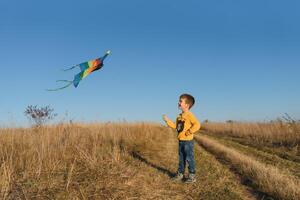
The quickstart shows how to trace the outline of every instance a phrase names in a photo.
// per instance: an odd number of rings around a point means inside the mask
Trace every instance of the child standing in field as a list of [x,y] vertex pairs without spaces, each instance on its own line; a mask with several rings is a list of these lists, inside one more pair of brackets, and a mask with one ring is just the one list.
[[195,102],[194,97],[188,94],[182,94],[179,98],[178,107],[182,111],[178,116],[175,123],[169,119],[166,115],[163,115],[163,119],[170,128],[176,129],[178,134],[179,146],[178,153],[179,151],[179,164],[177,174],[174,178],[174,180],[179,181],[183,179],[186,163],[188,163],[189,176],[185,182],[190,183],[196,182],[195,171],[194,148],[193,134],[200,129],[200,124],[199,122],[190,110]]

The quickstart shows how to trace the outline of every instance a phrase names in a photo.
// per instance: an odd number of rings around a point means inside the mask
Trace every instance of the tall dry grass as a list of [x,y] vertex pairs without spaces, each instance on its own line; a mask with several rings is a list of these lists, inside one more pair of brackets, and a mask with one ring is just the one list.
[[200,147],[196,146],[197,175],[199,183],[187,186],[170,182],[170,176],[176,171],[178,159],[177,154],[178,143],[175,133],[160,125],[148,123],[108,123],[104,124],[82,124],[46,126],[40,128],[18,129],[0,129],[0,199],[126,199],[130,198],[137,199],[181,199],[185,198],[196,199],[254,199],[227,168],[219,163],[211,154],[203,151]]
[[198,142],[208,150],[222,159],[227,161],[231,163],[232,167],[238,171],[242,176],[252,181],[252,184],[260,190],[278,199],[295,200],[300,199],[300,181],[296,178],[286,172],[284,173],[275,167],[261,163],[252,158],[237,151],[231,148],[229,148],[221,144],[216,141],[211,139],[206,136],[197,136],[196,138]]
[[253,197],[228,168],[220,163],[210,154],[205,151],[199,146],[195,147],[197,167],[197,175],[199,183],[189,185],[171,182],[170,177],[176,172],[178,164],[178,144],[176,133],[160,125],[148,123],[107,123],[105,124],[88,124],[58,125],[39,128],[19,129],[0,129],[0,199],[137,199],[225,199],[254,199]]
[[293,121],[285,121],[279,120],[274,122],[266,123],[251,123],[241,122],[219,123],[215,123],[211,122],[203,124],[203,130],[209,131],[215,135],[222,136],[227,136],[244,139],[249,141],[253,144],[261,145],[262,146],[279,147],[298,148],[298,151],[300,151],[300,123]]
[[[24,129],[0,129],[0,199],[50,199],[57,198],[66,199],[70,198],[75,199],[80,198],[80,199],[97,198],[91,195],[101,195],[96,199],[121,198],[125,195],[123,181],[127,180],[134,171],[134,169],[128,168],[128,164],[132,159],[130,152],[140,149],[148,149],[158,136],[152,132],[160,131],[161,127],[153,124],[147,123],[125,124],[127,123],[108,123],[106,124],[92,124],[86,125],[82,124],[49,126],[48,127]],[[109,186],[113,181],[117,180],[117,184]],[[116,192],[118,187],[122,192]],[[118,176],[121,174],[125,176]]]

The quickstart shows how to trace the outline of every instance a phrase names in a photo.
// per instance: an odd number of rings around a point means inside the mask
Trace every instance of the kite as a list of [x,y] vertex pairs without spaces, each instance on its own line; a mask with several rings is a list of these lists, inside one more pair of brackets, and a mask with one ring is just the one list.
[[64,82],[68,84],[64,86],[56,89],[47,89],[47,91],[55,91],[67,88],[73,84],[76,89],[80,82],[80,81],[93,72],[102,68],[104,64],[103,63],[105,59],[111,52],[112,51],[107,51],[103,57],[97,58],[93,60],[88,61],[74,66],[70,68],[63,70],[64,71],[68,71],[77,67],[81,68],[79,69],[82,71],[75,75],[73,81],[65,80],[58,80],[55,82]]

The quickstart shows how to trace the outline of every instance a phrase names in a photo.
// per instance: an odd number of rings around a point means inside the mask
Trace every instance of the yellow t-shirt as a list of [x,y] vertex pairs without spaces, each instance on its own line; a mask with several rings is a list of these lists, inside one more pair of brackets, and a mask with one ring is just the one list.
[[178,140],[182,141],[186,141],[193,140],[193,134],[199,130],[200,128],[200,124],[199,122],[193,114],[192,112],[188,111],[189,112],[184,112],[178,115],[177,119],[176,120],[176,124],[172,121],[171,120],[167,120],[166,122],[169,127],[177,130],[178,134]]

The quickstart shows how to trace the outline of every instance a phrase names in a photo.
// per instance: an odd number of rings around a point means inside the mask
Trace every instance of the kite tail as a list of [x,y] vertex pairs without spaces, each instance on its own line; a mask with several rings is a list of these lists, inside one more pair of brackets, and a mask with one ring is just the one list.
[[73,69],[77,67],[79,67],[79,65],[76,65],[69,68],[65,69],[61,69],[64,71],[68,71]]
[[72,85],[73,83],[73,81],[63,80],[58,80],[55,82],[64,82],[68,83],[68,84],[62,87],[54,89],[47,89],[47,91],[56,91],[64,89]]

